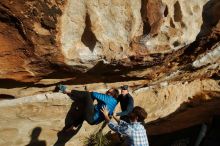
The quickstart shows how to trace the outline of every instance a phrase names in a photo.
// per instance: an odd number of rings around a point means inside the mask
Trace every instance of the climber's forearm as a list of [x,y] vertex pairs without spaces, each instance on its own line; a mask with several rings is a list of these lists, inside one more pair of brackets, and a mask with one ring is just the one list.
[[110,122],[110,117],[108,115],[104,115],[105,119],[105,120],[107,123]]

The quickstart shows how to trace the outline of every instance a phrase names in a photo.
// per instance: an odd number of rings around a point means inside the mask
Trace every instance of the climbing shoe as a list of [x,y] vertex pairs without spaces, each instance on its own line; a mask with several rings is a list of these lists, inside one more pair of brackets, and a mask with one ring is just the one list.
[[64,93],[67,88],[65,85],[60,84],[57,86],[59,90],[59,92]]

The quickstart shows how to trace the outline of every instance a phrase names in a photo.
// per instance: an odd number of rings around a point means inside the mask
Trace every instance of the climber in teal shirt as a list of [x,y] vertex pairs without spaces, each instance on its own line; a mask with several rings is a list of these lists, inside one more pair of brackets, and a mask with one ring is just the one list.
[[[117,103],[117,99],[119,92],[117,89],[113,88],[109,89],[105,94],[95,92],[81,91],[73,90],[69,90],[63,85],[58,85],[59,91],[66,94],[70,95],[70,97],[74,100],[81,102],[82,102],[85,107],[84,116],[84,120],[85,120],[91,125],[99,124],[100,122],[104,121],[104,116],[101,111],[102,107],[105,106],[107,107],[109,111],[109,115],[112,115],[115,108],[118,102]],[[93,104],[94,100],[97,100],[97,104],[95,105]]]

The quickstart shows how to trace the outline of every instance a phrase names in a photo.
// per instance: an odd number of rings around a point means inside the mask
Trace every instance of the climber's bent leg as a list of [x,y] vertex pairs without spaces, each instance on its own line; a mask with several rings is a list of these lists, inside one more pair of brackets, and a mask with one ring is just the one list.
[[84,106],[85,104],[85,108],[84,119],[91,125],[95,124],[94,123],[94,119],[93,119],[95,112],[95,108],[93,104],[93,99],[92,98],[87,98],[85,101],[85,103]]
[[84,120],[86,120],[89,124],[93,125],[94,124],[94,120],[93,117],[95,113],[94,109],[93,100],[91,97],[91,93],[87,91],[82,91],[72,90],[71,93],[71,97],[72,99],[80,102],[83,103],[84,107],[85,106],[84,114],[83,112],[84,116]]
[[71,99],[83,102],[86,100],[88,99],[86,98],[91,98],[91,93],[87,91],[82,91],[72,90],[70,94]]

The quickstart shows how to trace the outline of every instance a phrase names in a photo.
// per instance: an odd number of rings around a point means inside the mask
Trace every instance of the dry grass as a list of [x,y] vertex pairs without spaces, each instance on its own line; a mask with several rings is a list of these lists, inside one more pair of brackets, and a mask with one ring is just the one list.
[[110,139],[109,141],[105,134],[102,133],[102,132],[99,132],[92,134],[85,138],[84,141],[84,145],[87,146],[108,146],[110,143]]

